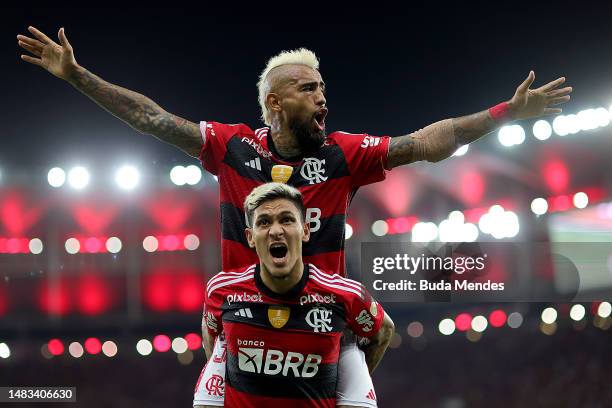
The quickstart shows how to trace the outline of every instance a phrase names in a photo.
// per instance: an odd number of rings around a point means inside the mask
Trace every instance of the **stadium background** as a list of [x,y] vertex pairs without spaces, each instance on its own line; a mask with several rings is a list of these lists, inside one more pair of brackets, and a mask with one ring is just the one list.
[[[328,129],[395,135],[404,134],[442,118],[477,112],[509,97],[532,68],[538,85],[564,74],[575,90],[562,119],[546,118],[548,124],[524,121],[475,142],[466,153],[437,164],[420,163],[391,171],[386,181],[360,190],[347,218],[353,235],[346,241],[350,272],[358,270],[360,242],[443,240],[450,236],[497,242],[611,242],[612,196],[610,175],[612,79],[612,44],[608,21],[609,5],[557,4],[489,8],[459,5],[445,11],[420,7],[390,17],[351,13],[327,15],[316,6],[282,16],[251,16],[206,9],[3,9],[0,28],[3,60],[0,156],[0,385],[62,385],[78,387],[79,406],[187,406],[204,359],[198,340],[203,282],[219,269],[218,189],[213,177],[188,166],[199,165],[174,148],[134,132],[54,77],[19,60],[15,36],[31,24],[51,35],[64,25],[79,63],[109,81],[146,94],[168,110],[190,119],[259,125],[255,81],[267,58],[283,49],[305,46],[317,51],[328,90]],[[396,322],[396,337],[374,377],[381,407],[564,406],[610,406],[612,395],[606,384],[610,374],[610,271],[589,286],[593,302],[565,303],[384,304]],[[123,165],[134,166],[120,178],[130,181],[136,168],[140,179],[132,190],[118,187],[114,175]],[[70,185],[85,179],[74,167],[80,166],[90,174],[88,186],[77,190]]]

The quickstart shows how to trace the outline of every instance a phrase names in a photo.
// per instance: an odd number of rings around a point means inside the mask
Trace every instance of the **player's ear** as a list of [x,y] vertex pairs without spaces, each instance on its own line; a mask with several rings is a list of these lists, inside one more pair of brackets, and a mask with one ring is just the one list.
[[308,242],[310,238],[310,223],[305,221],[303,221],[303,230],[304,234],[302,238],[303,243],[304,242]]
[[255,243],[253,237],[253,233],[251,228],[246,228],[245,231],[246,238],[250,248],[255,248]]
[[269,110],[271,111],[280,112],[281,110],[281,99],[279,94],[273,93],[269,93],[266,97],[266,106],[267,104]]

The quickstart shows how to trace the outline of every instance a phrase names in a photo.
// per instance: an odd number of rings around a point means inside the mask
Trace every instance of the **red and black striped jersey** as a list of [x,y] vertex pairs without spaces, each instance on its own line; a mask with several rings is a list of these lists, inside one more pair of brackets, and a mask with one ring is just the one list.
[[200,157],[203,167],[218,178],[220,193],[222,244],[222,270],[233,270],[258,262],[255,251],[248,246],[244,233],[246,226],[243,209],[245,197],[257,186],[270,181],[283,181],[301,190],[307,210],[306,218],[311,224],[311,240],[303,246],[303,254],[306,262],[311,262],[327,270],[337,271],[345,277],[344,241],[346,213],[351,200],[357,189],[361,186],[383,180],[386,174],[385,168],[390,137],[376,137],[365,134],[352,134],[341,132],[330,133],[316,154],[296,161],[283,161],[276,153],[269,134],[269,128],[261,128],[254,131],[244,124],[228,125],[215,122],[200,122],[200,128],[204,142]]
[[383,322],[384,312],[380,304],[373,300],[363,286],[358,282],[322,271],[311,264],[306,264],[301,281],[287,293],[281,295],[273,292],[262,283],[258,263],[235,273],[220,272],[207,283],[203,323],[212,336],[218,336],[223,332],[226,340],[225,407],[334,407],[335,403],[340,343],[343,331],[347,327],[360,337],[371,337],[378,332]]

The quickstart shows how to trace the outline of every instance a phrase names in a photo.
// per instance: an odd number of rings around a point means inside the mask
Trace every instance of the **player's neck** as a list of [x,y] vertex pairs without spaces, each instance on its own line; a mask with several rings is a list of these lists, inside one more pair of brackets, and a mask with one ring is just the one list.
[[300,156],[302,153],[296,138],[286,125],[282,125],[277,121],[273,121],[270,132],[274,147],[278,153],[284,158],[290,158]]
[[284,294],[288,292],[301,281],[304,271],[304,265],[301,259],[296,262],[296,263],[287,278],[279,279],[273,278],[264,264],[260,262],[260,276],[264,285],[273,292],[279,294]]

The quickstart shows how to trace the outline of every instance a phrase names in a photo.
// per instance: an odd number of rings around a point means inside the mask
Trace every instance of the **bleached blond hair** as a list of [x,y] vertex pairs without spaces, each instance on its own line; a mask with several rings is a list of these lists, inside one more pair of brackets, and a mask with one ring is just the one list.
[[258,87],[258,97],[262,115],[261,117],[265,124],[269,126],[271,125],[271,118],[270,113],[266,104],[266,97],[270,90],[270,84],[266,79],[271,70],[282,65],[304,65],[318,71],[319,66],[319,62],[315,53],[305,48],[301,48],[288,51],[283,51],[277,55],[270,58],[265,68],[261,74],[257,85]]
[[269,182],[254,188],[244,201],[245,219],[247,227],[252,228],[253,226],[253,218],[255,210],[265,202],[280,198],[286,199],[294,203],[294,204],[300,213],[302,222],[305,220],[305,209],[301,192],[288,184],[276,182]]

